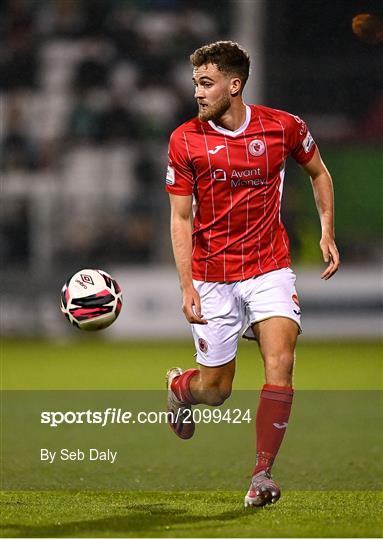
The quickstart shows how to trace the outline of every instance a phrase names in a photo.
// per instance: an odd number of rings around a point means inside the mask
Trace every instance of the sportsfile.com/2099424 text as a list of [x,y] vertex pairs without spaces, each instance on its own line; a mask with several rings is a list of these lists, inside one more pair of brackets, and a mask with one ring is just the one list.
[[42,411],[40,419],[41,424],[45,424],[51,427],[56,427],[67,424],[95,424],[101,427],[113,424],[166,424],[167,422],[176,423],[180,418],[182,413],[182,419],[183,423],[189,423],[194,422],[198,424],[219,423],[235,424],[248,423],[252,421],[250,408],[243,410],[239,408],[228,409],[214,408],[195,408],[191,410],[187,409],[182,411],[179,408],[176,414],[164,411],[134,411],[124,410],[120,408],[107,408],[102,411],[94,411],[89,409],[85,411]]

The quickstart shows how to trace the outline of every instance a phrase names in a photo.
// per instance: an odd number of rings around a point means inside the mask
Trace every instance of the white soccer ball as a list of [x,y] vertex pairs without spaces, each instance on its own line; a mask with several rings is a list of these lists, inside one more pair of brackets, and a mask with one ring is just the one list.
[[74,274],[66,283],[63,287],[61,293],[61,300],[60,307],[62,312],[71,324],[82,330],[90,331],[101,330],[111,325],[116,319],[121,311],[122,303],[122,294],[121,289],[117,282],[107,273],[101,270],[91,269],[84,269]]

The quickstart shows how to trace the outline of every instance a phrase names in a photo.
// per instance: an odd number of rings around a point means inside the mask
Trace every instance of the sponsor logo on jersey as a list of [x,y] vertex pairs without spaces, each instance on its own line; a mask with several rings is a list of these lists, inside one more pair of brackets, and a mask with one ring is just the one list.
[[199,338],[198,342],[199,348],[202,351],[200,352],[206,353],[208,350],[208,344],[206,340],[202,338]]
[[259,178],[257,179],[241,180],[237,180],[231,179],[231,187],[235,188],[240,187],[255,187],[266,184],[266,179],[263,179]]
[[254,139],[249,143],[248,148],[249,151],[252,156],[258,157],[264,154],[265,150],[265,144],[262,140],[258,139]]
[[167,169],[166,180],[166,184],[169,185],[174,185],[175,183],[175,171],[173,166],[169,165],[168,165]]
[[309,131],[307,134],[304,140],[303,141],[302,145],[305,152],[305,153],[309,153],[309,152],[312,147],[314,143],[314,141]]
[[214,180],[222,182],[226,180],[226,171],[222,169],[217,169],[213,171],[213,176]]
[[266,179],[260,177],[262,172],[260,167],[249,169],[233,169],[231,175],[231,188],[246,187],[254,187],[266,184]]
[[[245,187],[254,187],[266,184],[266,179],[258,177],[262,174],[261,167],[250,169],[233,169],[231,172],[231,182],[230,184],[232,188]],[[227,172],[223,169],[214,169],[212,175],[214,180],[220,182],[225,182],[227,178]]]
[[212,154],[213,155],[220,151],[221,149],[225,148],[225,145],[219,145],[214,148],[215,149],[208,150],[209,154]]
[[240,170],[234,169],[232,171],[231,177],[234,178],[246,178],[254,176],[260,176],[261,174],[261,169],[262,168],[258,167],[257,168],[249,169],[244,169]]

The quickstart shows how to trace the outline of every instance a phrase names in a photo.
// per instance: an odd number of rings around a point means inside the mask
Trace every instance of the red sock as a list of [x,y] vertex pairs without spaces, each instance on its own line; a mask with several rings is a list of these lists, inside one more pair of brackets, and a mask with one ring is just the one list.
[[178,399],[183,402],[191,404],[196,404],[198,403],[194,398],[191,393],[190,388],[190,379],[199,374],[199,370],[191,368],[185,371],[182,375],[175,377],[172,381],[171,385],[171,389],[175,394]]
[[263,470],[270,471],[283,439],[286,430],[292,404],[294,390],[290,387],[287,387],[265,384],[262,389],[259,402],[256,418],[257,451],[256,464],[253,475]]

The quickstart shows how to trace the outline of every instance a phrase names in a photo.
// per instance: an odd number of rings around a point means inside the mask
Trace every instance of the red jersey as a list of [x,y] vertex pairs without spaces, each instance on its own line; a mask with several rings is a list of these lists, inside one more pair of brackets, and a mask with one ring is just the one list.
[[194,195],[194,209],[192,269],[193,278],[198,280],[228,282],[246,279],[277,269],[290,266],[289,239],[281,221],[280,212],[286,159],[290,154],[300,165],[310,161],[315,151],[315,144],[304,122],[298,117],[285,112],[262,106],[246,105],[246,121],[237,131],[231,131],[216,125],[212,121],[202,122],[196,117],[178,127],[171,135],[169,147],[169,162],[166,180],[167,192],[177,195]]

